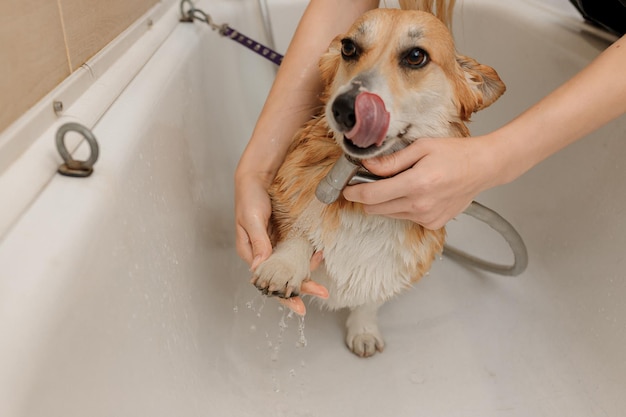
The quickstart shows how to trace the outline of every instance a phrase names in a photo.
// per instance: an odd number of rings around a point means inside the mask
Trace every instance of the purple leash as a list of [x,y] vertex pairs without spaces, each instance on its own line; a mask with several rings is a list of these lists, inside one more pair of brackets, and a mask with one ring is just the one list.
[[[192,22],[198,20],[209,25],[212,30],[217,30],[220,35],[233,40],[274,63],[279,66],[283,59],[283,55],[264,45],[252,39],[232,28],[226,24],[219,25],[213,22],[212,17],[200,9],[195,8],[190,0],[182,0],[180,7],[182,17],[179,19],[183,22]],[[189,8],[185,13],[184,6],[185,2],[189,4]]]

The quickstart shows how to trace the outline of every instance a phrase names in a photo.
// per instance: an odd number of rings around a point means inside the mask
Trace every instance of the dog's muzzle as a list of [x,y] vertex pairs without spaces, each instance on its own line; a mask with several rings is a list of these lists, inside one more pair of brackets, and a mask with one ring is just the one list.
[[379,148],[384,142],[389,126],[390,116],[381,97],[373,93],[361,90],[359,85],[354,85],[351,89],[337,96],[330,106],[335,127],[344,136],[342,145],[347,152],[355,157],[364,157],[369,155],[373,149]]

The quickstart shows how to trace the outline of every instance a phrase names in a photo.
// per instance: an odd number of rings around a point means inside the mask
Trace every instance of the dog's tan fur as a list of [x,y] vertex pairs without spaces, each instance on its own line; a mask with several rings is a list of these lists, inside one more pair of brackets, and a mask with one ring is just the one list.
[[[391,117],[384,145],[371,150],[375,155],[394,152],[420,137],[464,137],[470,135],[465,123],[472,113],[489,105],[503,93],[504,87],[494,70],[469,58],[457,55],[452,38],[446,26],[429,13],[391,9],[377,9],[367,13],[354,24],[347,34],[336,38],[320,62],[321,75],[326,87],[322,96],[326,110],[305,125],[296,136],[269,192],[272,200],[275,251],[272,256],[255,270],[254,284],[264,292],[285,297],[296,295],[303,280],[309,277],[309,259],[314,251],[324,250],[325,264],[314,278],[328,287],[331,297],[326,303],[331,308],[350,307],[346,341],[351,350],[362,356],[369,356],[385,346],[376,323],[376,310],[383,303],[419,279],[428,271],[435,256],[442,251],[445,235],[445,229],[429,230],[413,222],[366,214],[361,205],[341,198],[333,204],[324,205],[316,200],[314,189],[344,152],[351,152],[342,145],[344,138],[329,109],[332,101],[358,79],[367,81],[361,89],[381,96]],[[415,69],[399,65],[403,52],[417,46],[428,52],[429,62],[423,68]],[[353,39],[361,48],[358,60],[342,59],[341,39]]]

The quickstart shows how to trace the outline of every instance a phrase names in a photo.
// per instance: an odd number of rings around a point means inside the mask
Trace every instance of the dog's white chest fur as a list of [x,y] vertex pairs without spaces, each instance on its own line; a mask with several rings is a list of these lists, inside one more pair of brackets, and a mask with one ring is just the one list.
[[340,226],[332,231],[324,224],[312,231],[311,239],[318,250],[324,250],[325,274],[316,273],[314,278],[327,286],[331,298],[323,303],[331,308],[352,307],[372,302],[383,302],[407,288],[415,277],[420,256],[419,249],[408,244],[407,235],[410,225],[409,221],[393,219],[381,216],[365,215],[351,210],[340,212]]

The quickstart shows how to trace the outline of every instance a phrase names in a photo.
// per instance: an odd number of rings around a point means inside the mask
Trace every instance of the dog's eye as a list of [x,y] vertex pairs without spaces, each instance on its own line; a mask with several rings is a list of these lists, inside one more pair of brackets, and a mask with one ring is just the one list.
[[350,39],[344,39],[341,41],[342,45],[341,50],[342,57],[346,60],[356,59],[358,56],[358,48],[356,44]]
[[428,54],[423,49],[417,48],[412,48],[402,59],[402,64],[411,68],[421,68],[428,63]]

